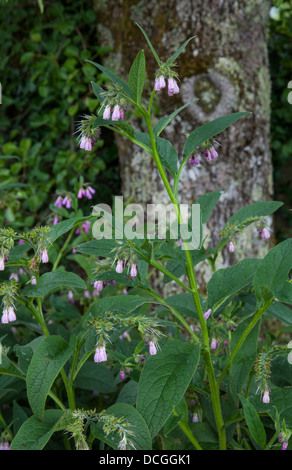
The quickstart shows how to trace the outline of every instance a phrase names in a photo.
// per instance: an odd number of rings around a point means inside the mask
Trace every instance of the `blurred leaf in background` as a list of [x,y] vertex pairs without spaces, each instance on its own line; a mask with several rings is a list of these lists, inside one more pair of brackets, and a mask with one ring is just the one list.
[[[89,85],[92,79],[101,85],[105,79],[99,72],[84,61],[88,59],[97,60],[106,50],[97,45],[96,24],[97,20],[93,11],[85,0],[80,1],[42,2],[44,9],[42,14],[38,2],[9,0],[0,4],[0,23],[1,33],[0,44],[2,59],[0,65],[0,72],[2,88],[2,103],[0,111],[0,225],[9,224],[15,228],[24,230],[36,224],[46,223],[52,214],[51,208],[58,192],[63,190],[74,192],[78,186],[80,174],[96,191],[95,197],[98,202],[111,202],[111,193],[117,193],[119,186],[119,175],[117,161],[117,151],[110,134],[104,131],[94,149],[90,154],[78,148],[76,137],[76,123],[83,114],[95,113],[98,103]],[[90,212],[88,201],[84,207],[86,214]]]
[[277,2],[277,6],[272,7],[270,14],[270,31],[269,50],[270,70],[272,85],[272,92],[271,133],[272,159],[273,157],[275,199],[286,202],[280,216],[276,214],[276,225],[277,229],[276,238],[281,241],[292,236],[292,213],[289,209],[292,205],[291,178],[292,172],[292,138],[291,134],[292,116],[292,104],[289,103],[288,96],[292,88],[292,83],[289,85],[292,79],[292,5],[290,1]]

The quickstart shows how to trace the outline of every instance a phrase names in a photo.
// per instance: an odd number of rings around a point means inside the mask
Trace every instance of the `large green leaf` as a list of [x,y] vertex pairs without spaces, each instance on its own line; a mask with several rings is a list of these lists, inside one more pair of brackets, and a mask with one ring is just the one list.
[[211,308],[215,312],[218,307],[224,302],[237,292],[251,284],[253,280],[255,271],[260,262],[260,260],[253,258],[249,258],[241,261],[237,264],[227,268],[220,269],[214,273],[207,285],[208,301],[208,308]]
[[247,112],[237,112],[220,117],[201,126],[193,131],[188,137],[185,143],[183,153],[184,158],[189,157],[196,149],[200,145],[207,140],[212,138],[223,131],[228,127],[234,123],[241,118],[251,113]]
[[[145,421],[139,412],[131,405],[123,403],[117,403],[107,409],[107,413],[113,415],[118,418],[123,418],[131,425],[128,429],[133,432],[133,435],[129,437],[133,444],[136,450],[151,450],[152,444],[150,433]],[[107,436],[103,431],[101,423],[93,424],[91,426],[91,432],[96,438],[105,442],[114,449],[117,449],[120,439],[117,433],[111,434]]]
[[50,293],[55,290],[63,287],[67,287],[73,289],[86,289],[86,285],[84,281],[78,276],[74,273],[61,271],[51,271],[53,272],[46,273],[41,276],[35,286],[28,286],[22,291],[23,295],[30,297],[42,297]]
[[261,202],[257,202],[239,209],[236,213],[232,215],[225,226],[225,227],[229,224],[237,224],[245,222],[247,219],[255,217],[265,217],[273,213],[280,208],[283,204],[282,202],[274,201],[265,201]]
[[70,345],[63,340],[60,336],[48,336],[42,341],[34,352],[31,362],[28,368],[26,381],[27,383],[27,397],[32,410],[36,418],[43,419],[46,399],[52,385],[58,374],[73,352],[74,340]]
[[147,304],[156,303],[151,299],[133,295],[116,295],[114,296],[104,297],[93,304],[91,308],[91,312],[95,317],[95,315],[102,316],[108,312],[114,313],[118,313],[122,315],[126,315],[131,313],[143,305],[149,303]]
[[[258,298],[262,298],[262,288],[268,288],[276,298],[285,302],[287,299],[283,286],[286,287],[289,273],[292,268],[292,239],[288,239],[276,245],[272,250],[270,250],[267,254],[258,267],[255,273],[254,280],[254,286],[256,294]],[[289,293],[288,288],[286,292]]]
[[243,411],[247,426],[252,437],[264,450],[266,443],[266,435],[264,427],[262,423],[256,410],[252,404],[242,396],[239,396],[243,406]]
[[42,450],[50,439],[58,424],[62,418],[64,414],[64,412],[60,410],[55,410],[46,410],[42,420],[38,420],[35,416],[32,416],[23,423],[18,432],[12,441],[10,449],[13,450]]
[[159,431],[183,396],[194,374],[198,364],[200,348],[198,346],[174,340],[166,343],[158,354],[150,357],[146,361],[141,375],[138,387],[137,406],[138,410],[144,418],[150,430],[151,436],[154,437]]
[[132,65],[129,73],[129,77],[128,81],[129,87],[137,103],[140,103],[141,98],[143,90],[146,72],[145,65],[145,57],[144,52],[142,49],[137,55]]
[[104,365],[93,362],[86,362],[79,371],[77,376],[75,382],[76,387],[80,389],[100,392],[101,393],[113,393],[116,388],[114,381],[114,377],[112,373],[109,368]]

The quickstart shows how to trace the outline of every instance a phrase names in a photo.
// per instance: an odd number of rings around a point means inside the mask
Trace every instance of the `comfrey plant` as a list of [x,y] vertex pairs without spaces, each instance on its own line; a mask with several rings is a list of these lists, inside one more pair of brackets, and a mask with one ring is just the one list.
[[[292,240],[288,239],[273,247],[263,259],[248,258],[226,268],[217,269],[217,259],[224,246],[234,253],[243,231],[254,226],[254,235],[266,244],[271,232],[267,219],[283,204],[274,201],[254,203],[237,211],[221,229],[218,246],[209,249],[203,239],[195,249],[181,231],[175,240],[168,236],[158,239],[127,237],[127,230],[118,239],[92,236],[94,224],[101,222],[101,215],[94,214],[84,216],[77,203],[87,198],[91,208],[96,190],[81,178],[73,191],[64,191],[55,195],[47,226],[37,228],[28,233],[17,233],[7,227],[0,232],[0,256],[2,309],[0,370],[2,447],[9,449],[76,448],[81,450],[114,448],[118,450],[181,449],[285,450],[289,448],[292,423],[288,403],[292,402],[291,357],[291,340],[286,336],[291,323],[292,286],[289,276],[292,265]],[[248,112],[233,113],[203,125],[187,135],[181,159],[170,142],[159,135],[185,105],[161,119],[153,127],[152,108],[156,93],[166,93],[169,99],[179,93],[180,73],[174,72],[175,62],[190,40],[186,41],[165,63],[161,61],[145,31],[140,28],[157,62],[151,95],[148,104],[144,95],[146,70],[144,50],[139,52],[125,81],[100,64],[90,62],[107,76],[110,83],[106,90],[92,81],[92,88],[100,103],[96,115],[82,117],[78,130],[80,147],[88,153],[98,139],[103,125],[151,154],[179,222],[183,223],[178,189],[181,175],[186,164],[199,165],[203,157],[214,166],[221,152],[217,139],[224,143],[217,135],[240,119],[248,118]],[[221,190],[201,195],[195,203],[200,205],[199,230],[200,235],[221,194]],[[157,270],[163,274],[165,283],[172,281],[180,288],[180,292],[165,299],[153,288],[152,275]],[[195,272],[205,260],[211,265],[213,275],[199,293]],[[136,110],[145,125],[145,132],[137,131],[126,121],[129,110]]]

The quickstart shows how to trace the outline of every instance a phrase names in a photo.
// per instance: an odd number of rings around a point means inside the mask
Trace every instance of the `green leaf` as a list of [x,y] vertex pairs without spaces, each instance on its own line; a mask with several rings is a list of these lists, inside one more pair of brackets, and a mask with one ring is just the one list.
[[51,228],[51,229],[48,236],[49,241],[52,243],[55,241],[64,234],[76,226],[81,224],[88,220],[90,218],[88,217],[75,217],[60,222]]
[[[107,414],[113,415],[118,418],[123,418],[131,425],[128,429],[133,432],[133,435],[129,437],[133,444],[136,450],[152,450],[152,443],[149,430],[142,416],[134,406],[123,403],[117,403],[107,409]],[[117,450],[120,439],[117,432],[106,436],[102,428],[102,423],[91,424],[91,432],[96,438],[105,442],[114,449]]]
[[60,336],[50,336],[45,338],[39,345],[34,353],[27,372],[27,397],[32,410],[37,419],[43,419],[46,399],[52,385],[61,370],[71,355],[74,348],[72,342],[70,345],[64,341]]
[[188,103],[182,106],[175,111],[171,114],[160,119],[158,123],[155,126],[153,130],[154,134],[154,135],[158,136],[178,113],[188,106],[199,99],[195,98]]
[[249,259],[244,259],[237,264],[230,267],[217,270],[213,275],[207,285],[208,300],[207,304],[209,309],[210,307],[214,313],[220,306],[224,302],[237,292],[251,284],[253,280],[255,271],[260,264],[260,260],[253,258],[247,258]]
[[222,132],[231,125],[241,118],[251,113],[248,112],[239,112],[230,114],[220,117],[201,126],[192,132],[188,137],[185,143],[183,153],[184,159],[189,157],[193,153],[197,147],[207,140],[212,138],[216,135]]
[[101,393],[113,393],[116,389],[112,372],[103,364],[99,364],[92,362],[86,362],[79,371],[77,376],[75,382],[76,387],[83,390],[97,391]]
[[129,87],[134,97],[135,101],[139,104],[140,102],[144,86],[146,72],[145,63],[145,57],[144,52],[142,49],[137,55],[131,67],[129,74],[129,79],[128,81]]
[[247,426],[252,437],[260,446],[263,450],[266,445],[266,435],[264,427],[254,406],[247,400],[243,396],[239,395],[241,401],[243,406],[243,411]]
[[87,255],[91,255],[97,257],[116,257],[116,252],[111,251],[118,246],[116,241],[111,239],[101,238],[103,239],[95,239],[77,246],[76,251]]
[[56,290],[61,288],[66,287],[73,289],[86,289],[86,285],[84,281],[78,276],[74,273],[61,271],[51,271],[53,272],[46,273],[41,276],[35,286],[29,286],[23,289],[22,294],[29,297],[42,297]]
[[[288,275],[292,267],[292,239],[290,238],[280,243],[270,250],[259,265],[255,273],[254,280],[254,287],[257,298],[261,298],[262,296],[261,288],[268,288],[276,297],[279,296],[284,295],[283,284],[286,288],[286,281],[288,281]],[[282,300],[285,301],[286,297]]]
[[176,175],[177,171],[178,157],[176,149],[173,146],[170,141],[167,140],[159,137],[157,139],[157,150],[159,154],[162,165],[174,176]]
[[161,62],[148,36],[144,29],[137,23],[135,24],[139,27],[143,34],[154,56],[158,64],[160,65]]
[[193,36],[185,41],[181,47],[167,60],[167,63],[171,66],[179,55],[183,52],[188,43],[194,38],[197,36]]
[[133,96],[127,83],[123,80],[118,77],[112,72],[108,69],[100,64],[97,63],[90,60],[86,60],[100,70],[117,85],[125,92],[125,94],[129,96],[129,97],[133,97]]
[[182,398],[194,374],[198,364],[200,347],[194,345],[173,340],[166,343],[158,354],[147,359],[141,374],[138,388],[137,405],[137,409],[144,418],[149,427],[152,438],[157,434],[166,421]]
[[102,104],[105,99],[105,96],[102,95],[104,92],[103,88],[99,86],[96,82],[92,81],[91,82],[92,89],[94,93],[98,99],[101,104]]
[[139,296],[129,295],[116,295],[114,296],[104,297],[93,304],[91,308],[91,312],[94,316],[96,315],[101,316],[109,312],[114,313],[118,313],[122,315],[126,315],[132,313],[138,308],[145,304],[160,303],[158,302],[154,302],[153,299],[145,298]]
[[39,450],[43,449],[51,437],[58,424],[62,418],[64,414],[64,412],[60,410],[45,410],[43,418],[41,421],[34,416],[31,417],[24,422],[20,428],[18,432],[12,441],[10,449],[13,450]]
[[196,200],[196,204],[200,204],[201,211],[202,215],[202,224],[206,224],[209,219],[210,216],[219,199],[223,193],[223,191],[214,191],[205,194],[201,196]]
[[283,204],[282,202],[272,201],[265,201],[261,202],[257,202],[253,204],[244,207],[240,209],[234,214],[230,218],[226,223],[224,228],[229,224],[239,224],[245,222],[247,219],[255,217],[265,217],[273,213],[280,208]]

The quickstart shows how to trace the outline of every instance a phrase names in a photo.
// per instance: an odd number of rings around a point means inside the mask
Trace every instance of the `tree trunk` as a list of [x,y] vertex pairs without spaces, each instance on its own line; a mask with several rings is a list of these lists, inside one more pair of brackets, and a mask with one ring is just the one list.
[[[156,93],[155,103],[157,111],[157,120],[162,116],[171,112],[195,98],[199,100],[182,111],[165,130],[161,136],[171,141],[181,157],[186,135],[202,124],[225,114],[240,111],[252,111],[251,115],[239,121],[217,137],[221,145],[218,150],[219,158],[210,162],[204,160],[198,168],[187,164],[183,171],[179,188],[182,203],[192,203],[201,195],[207,192],[218,190],[224,191],[205,229],[208,235],[207,244],[214,247],[218,241],[218,233],[232,214],[245,205],[270,199],[273,191],[269,138],[270,132],[270,85],[267,47],[270,0],[185,0],[135,1],[94,0],[95,9],[100,19],[98,26],[98,39],[100,44],[112,46],[113,50],[104,60],[104,65],[111,67],[121,76],[125,78],[136,55],[141,48],[145,50],[148,83],[152,86],[157,65],[140,30],[135,24],[136,21],[145,29],[161,59],[165,60],[189,37],[196,35],[176,61],[180,81],[180,94],[168,97],[166,89]],[[122,138],[118,138],[123,195],[139,203],[169,202],[151,157]],[[236,251],[231,255],[225,247],[217,266],[231,264],[245,257],[264,256],[267,246],[257,236],[253,226],[241,234],[236,244]],[[199,285],[204,286],[211,274],[208,263],[200,265]],[[141,130],[141,120],[130,114],[130,108],[126,118],[136,129]]]

